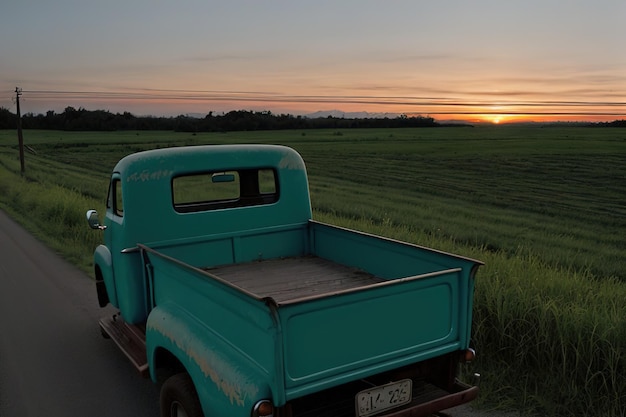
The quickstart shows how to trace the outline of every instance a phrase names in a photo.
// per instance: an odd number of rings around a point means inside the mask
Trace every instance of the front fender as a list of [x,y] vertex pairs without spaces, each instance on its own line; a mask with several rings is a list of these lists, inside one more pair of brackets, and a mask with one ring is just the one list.
[[157,368],[159,364],[155,362],[157,349],[165,349],[176,357],[189,373],[197,392],[205,415],[249,416],[254,405],[258,400],[272,397],[268,381],[268,374],[264,372],[240,351],[198,320],[176,305],[169,303],[155,307],[148,317],[146,329],[146,345],[149,367],[152,380],[157,382]]
[[97,281],[100,276],[104,283],[109,301],[113,306],[118,307],[118,301],[113,268],[112,257],[110,250],[104,245],[99,245],[94,252],[94,266]]

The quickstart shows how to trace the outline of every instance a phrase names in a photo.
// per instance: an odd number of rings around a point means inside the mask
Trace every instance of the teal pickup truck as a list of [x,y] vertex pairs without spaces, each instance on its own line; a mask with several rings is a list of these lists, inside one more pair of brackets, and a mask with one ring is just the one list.
[[86,212],[90,227],[102,230],[104,243],[94,253],[96,285],[100,306],[114,305],[113,313],[99,321],[104,336],[112,338],[142,374],[161,384],[161,415],[197,417],[424,416],[473,400],[478,392],[477,386],[467,385],[456,379],[459,363],[473,360],[470,338],[474,276],[481,262],[447,253],[313,221],[305,163],[297,152],[287,147],[270,145],[214,145],[151,150],[130,155],[119,161],[112,172],[104,219],[101,223],[95,210]]

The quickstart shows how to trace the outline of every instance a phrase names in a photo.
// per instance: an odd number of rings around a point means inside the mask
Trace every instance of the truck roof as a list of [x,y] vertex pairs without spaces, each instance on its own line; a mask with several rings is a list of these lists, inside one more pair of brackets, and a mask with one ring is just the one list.
[[278,145],[210,145],[178,147],[158,149],[140,152],[129,155],[120,160],[113,170],[118,173],[128,182],[138,181],[143,182],[151,180],[168,179],[193,172],[199,172],[208,170],[233,169],[241,169],[257,167],[271,167],[282,170],[300,170],[305,171],[305,165],[299,154],[293,149]]

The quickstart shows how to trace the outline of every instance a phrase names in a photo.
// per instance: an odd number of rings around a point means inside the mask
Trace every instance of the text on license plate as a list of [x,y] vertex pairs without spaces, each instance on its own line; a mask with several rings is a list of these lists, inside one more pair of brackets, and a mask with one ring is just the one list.
[[410,402],[412,398],[412,381],[409,379],[399,381],[361,391],[357,394],[355,399],[357,416],[364,417],[372,415],[390,409],[397,407]]

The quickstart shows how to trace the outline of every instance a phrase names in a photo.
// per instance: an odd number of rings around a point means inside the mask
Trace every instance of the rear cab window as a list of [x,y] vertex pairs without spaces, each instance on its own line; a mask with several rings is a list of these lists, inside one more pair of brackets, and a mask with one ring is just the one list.
[[256,168],[236,170],[205,172],[175,177],[172,181],[172,201],[175,210],[180,213],[187,213],[211,210],[271,204],[277,202],[279,197],[279,189],[276,171],[271,168]]

